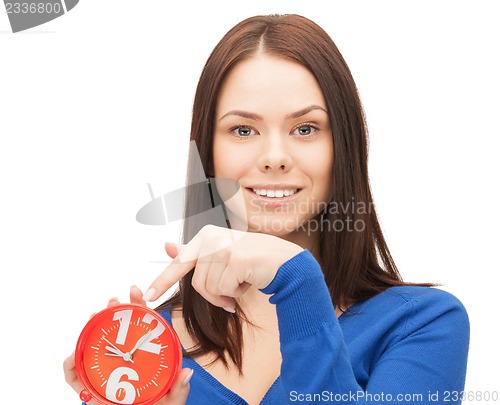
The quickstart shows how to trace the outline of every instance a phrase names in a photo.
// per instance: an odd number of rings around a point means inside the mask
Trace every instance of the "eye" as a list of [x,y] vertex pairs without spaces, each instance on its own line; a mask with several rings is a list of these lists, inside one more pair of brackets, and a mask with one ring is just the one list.
[[239,126],[237,127],[231,128],[230,132],[232,132],[235,136],[243,138],[249,137],[256,134],[256,131],[250,127],[246,126]]
[[318,128],[312,125],[308,124],[304,124],[295,128],[292,133],[295,135],[302,136],[307,136],[311,135],[316,132]]

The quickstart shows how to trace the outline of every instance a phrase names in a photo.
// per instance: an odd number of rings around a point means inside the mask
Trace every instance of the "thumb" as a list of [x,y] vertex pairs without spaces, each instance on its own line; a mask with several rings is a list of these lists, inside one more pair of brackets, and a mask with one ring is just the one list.
[[168,393],[157,405],[185,405],[190,389],[190,384],[189,382],[193,374],[194,370],[188,368],[184,368],[178,373],[176,378],[173,384]]
[[165,245],[165,250],[169,257],[173,258],[173,259],[177,256],[182,245],[177,244],[170,242],[166,242]]

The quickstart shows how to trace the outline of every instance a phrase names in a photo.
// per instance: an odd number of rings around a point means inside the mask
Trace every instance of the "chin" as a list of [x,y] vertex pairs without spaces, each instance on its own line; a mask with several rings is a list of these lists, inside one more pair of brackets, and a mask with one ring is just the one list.
[[281,219],[269,217],[261,217],[257,219],[250,218],[248,223],[249,231],[253,232],[266,234],[271,235],[278,237],[283,238],[292,233],[296,233],[300,224],[296,218],[290,219]]

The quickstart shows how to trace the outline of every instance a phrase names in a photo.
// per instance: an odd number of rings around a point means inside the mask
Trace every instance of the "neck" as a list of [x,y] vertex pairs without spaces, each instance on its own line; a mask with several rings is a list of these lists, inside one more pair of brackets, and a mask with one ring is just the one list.
[[284,239],[288,241],[296,244],[300,246],[305,249],[309,250],[314,257],[319,261],[320,257],[320,251],[319,247],[320,235],[319,231],[314,232],[308,231],[300,231],[298,230],[293,232],[282,237]]
[[264,319],[270,314],[275,313],[275,307],[269,301],[269,296],[261,292],[255,287],[252,286],[247,290],[243,296],[238,298],[237,302],[240,307],[248,318],[251,323],[257,323],[264,318]]

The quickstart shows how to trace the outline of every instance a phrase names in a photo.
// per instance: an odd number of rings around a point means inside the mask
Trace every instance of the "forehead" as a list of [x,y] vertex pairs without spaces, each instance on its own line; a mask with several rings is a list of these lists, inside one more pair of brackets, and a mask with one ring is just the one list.
[[264,54],[259,54],[236,64],[225,79],[221,88],[217,102],[217,116],[223,115],[225,110],[237,108],[262,113],[293,111],[300,109],[312,104],[320,105],[326,109],[326,105],[322,91],[315,77],[305,66],[290,60]]

